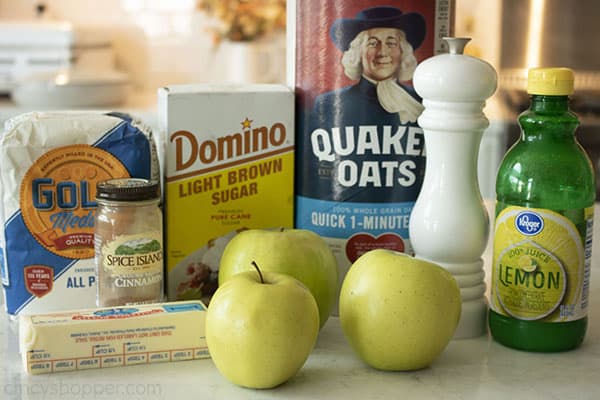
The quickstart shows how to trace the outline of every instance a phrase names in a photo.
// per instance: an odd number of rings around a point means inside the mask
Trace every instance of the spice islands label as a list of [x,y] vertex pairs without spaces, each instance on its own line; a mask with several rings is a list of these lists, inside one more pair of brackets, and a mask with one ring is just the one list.
[[587,309],[591,260],[592,231],[593,209],[570,210],[562,213],[541,209],[531,209],[504,205],[498,202],[494,246],[491,306],[493,310],[501,314],[524,320],[538,320],[546,322],[562,322],[580,319],[586,315]]
[[160,231],[150,231],[135,235],[125,235],[119,236],[114,240],[109,242],[102,247],[102,267],[109,272],[114,280],[115,287],[142,287],[162,282],[163,274],[163,257],[162,234]]
[[128,171],[119,160],[106,151],[84,144],[65,146],[49,151],[37,159],[26,173],[20,187],[20,207],[26,227],[40,244],[49,251],[57,255],[73,259],[93,258],[94,254],[94,220],[97,204],[95,200],[96,182],[119,177],[129,177]]

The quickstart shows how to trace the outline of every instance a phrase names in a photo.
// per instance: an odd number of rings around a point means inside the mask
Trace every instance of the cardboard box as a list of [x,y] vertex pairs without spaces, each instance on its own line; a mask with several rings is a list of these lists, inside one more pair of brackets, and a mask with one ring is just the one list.
[[165,137],[165,209],[167,292],[169,300],[200,299],[207,303],[217,287],[218,267],[223,249],[231,238],[243,229],[293,227],[294,147],[294,96],[292,90],[282,85],[219,85],[206,84],[202,85],[176,85],[159,89],[159,126]]

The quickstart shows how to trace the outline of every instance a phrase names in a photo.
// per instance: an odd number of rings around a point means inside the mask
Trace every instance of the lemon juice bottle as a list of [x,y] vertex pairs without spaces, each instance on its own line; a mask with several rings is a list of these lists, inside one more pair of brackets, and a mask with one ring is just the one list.
[[590,160],[573,135],[579,123],[577,117],[569,111],[568,96],[573,93],[573,72],[566,68],[537,68],[529,70],[527,91],[531,96],[531,107],[518,117],[522,132],[520,140],[507,152],[498,172],[496,187],[497,194],[489,321],[490,330],[494,339],[504,345],[522,350],[546,352],[569,350],[576,347],[583,341],[587,326],[587,314],[592,241],[593,207],[595,196],[594,174]]

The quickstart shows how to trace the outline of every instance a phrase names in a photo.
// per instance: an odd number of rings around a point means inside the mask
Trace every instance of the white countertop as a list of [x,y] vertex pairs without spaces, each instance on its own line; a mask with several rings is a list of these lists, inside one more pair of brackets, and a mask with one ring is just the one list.
[[[170,399],[264,399],[275,398],[298,399],[458,399],[600,399],[600,222],[595,225],[594,255],[590,299],[589,326],[583,346],[573,351],[561,353],[528,353],[510,349],[496,343],[488,336],[470,339],[452,341],[438,359],[428,368],[413,372],[384,372],[375,370],[362,363],[354,354],[344,338],[337,318],[331,317],[320,333],[317,345],[296,377],[276,389],[259,391],[236,387],[220,375],[210,359],[169,363],[29,376],[22,370],[17,348],[17,338],[4,316],[0,320],[0,399]],[[600,215],[600,206],[596,205],[596,216]],[[490,244],[484,258],[488,261]]]

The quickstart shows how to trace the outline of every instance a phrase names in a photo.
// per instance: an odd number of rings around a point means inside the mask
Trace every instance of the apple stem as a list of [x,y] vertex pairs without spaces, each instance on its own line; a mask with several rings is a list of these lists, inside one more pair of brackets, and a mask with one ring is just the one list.
[[256,269],[258,273],[262,284],[264,284],[265,283],[263,277],[263,276],[256,262],[255,261],[251,261],[253,262],[251,263],[255,269]]

